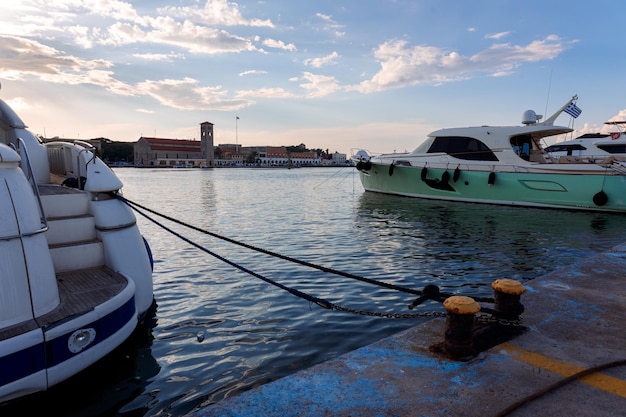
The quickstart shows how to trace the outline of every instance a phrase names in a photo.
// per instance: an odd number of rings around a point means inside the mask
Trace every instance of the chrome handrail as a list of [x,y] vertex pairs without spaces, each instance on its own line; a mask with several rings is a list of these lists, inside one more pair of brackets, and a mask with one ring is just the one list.
[[[27,179],[30,183],[38,203],[39,210],[40,214],[40,221],[43,226],[41,230],[34,232],[24,236],[35,234],[47,231],[48,229],[47,217],[46,217],[44,208],[42,203],[38,185],[37,185],[28,153],[28,150],[24,140],[18,137],[16,142],[19,144],[19,148],[18,152],[21,158],[23,152],[23,158],[19,166],[22,167],[22,163],[26,164],[28,172],[26,175]],[[23,167],[21,171],[24,171]]]
[[0,236],[0,241],[7,241],[20,238],[33,236],[38,234],[47,232],[48,231],[48,227],[47,226],[39,229],[35,231],[26,233],[21,233],[16,235],[6,236]]
[[74,141],[73,143],[83,147],[84,149],[80,150],[77,154],[76,158],[77,170],[77,178],[76,178],[79,189],[83,190],[84,186],[81,181],[81,172],[82,168],[81,161],[81,157],[83,153],[91,152],[92,154],[91,158],[83,158],[86,160],[85,165],[85,178],[87,175],[87,165],[92,161],[95,165],[96,159],[96,148],[90,144],[85,142],[79,141]]

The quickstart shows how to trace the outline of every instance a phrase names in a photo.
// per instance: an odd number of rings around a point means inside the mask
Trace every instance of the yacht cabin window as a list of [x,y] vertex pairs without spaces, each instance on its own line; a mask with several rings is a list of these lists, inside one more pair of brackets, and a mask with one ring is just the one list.
[[560,152],[565,152],[568,156],[572,156],[573,155],[573,151],[582,151],[587,149],[587,148],[581,145],[577,144],[570,145],[564,144],[566,145],[558,144],[557,142],[557,144],[549,146],[544,150],[549,153]]
[[598,144],[597,147],[602,150],[609,153],[617,153],[621,154],[622,153],[626,153],[626,145],[620,144],[608,144],[606,145],[602,144]]
[[428,153],[445,153],[451,156],[459,159],[468,160],[497,161],[498,160],[494,153],[484,143],[477,139],[469,137],[450,136],[446,137],[435,137],[427,152]]
[[511,137],[510,141],[512,148],[516,154],[520,157],[525,160],[529,160],[531,152],[533,148],[533,141],[531,135],[519,135]]

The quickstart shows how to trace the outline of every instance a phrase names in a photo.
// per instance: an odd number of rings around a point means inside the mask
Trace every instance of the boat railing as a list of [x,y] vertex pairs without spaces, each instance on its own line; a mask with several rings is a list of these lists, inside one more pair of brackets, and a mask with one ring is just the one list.
[[82,141],[78,140],[73,140],[71,143],[78,145],[86,149],[90,150],[94,150],[95,148],[93,145],[87,142]]
[[624,164],[620,163],[613,163],[606,165],[607,168],[616,172],[620,175],[626,175],[626,167]]
[[48,225],[39,190],[38,185],[37,185],[28,153],[27,146],[22,138],[17,138],[18,148],[11,144],[10,145],[20,156],[21,159],[20,166],[32,188],[37,201],[40,217],[41,227],[33,232],[23,233],[16,235],[0,237],[0,240],[10,240],[22,237],[35,235],[41,233],[45,233],[48,229]]
[[410,161],[403,160],[403,165],[410,165],[418,167],[422,167],[438,169],[457,169],[468,171],[490,171],[503,172],[501,171],[510,172],[529,172],[535,166],[540,164],[530,165],[504,164],[500,163],[496,164],[486,162],[484,163],[475,163],[451,162],[448,160],[442,160],[438,162],[430,161],[423,161],[419,162],[414,165],[410,163]]
[[[74,141],[70,142],[55,142],[49,143],[47,147],[51,173],[63,177],[71,177],[75,179],[79,189],[83,189],[84,181],[81,181],[81,177],[86,177],[87,173],[87,165],[93,161],[95,164],[96,156],[95,147],[88,143],[80,141]],[[71,168],[65,164],[70,163]]]
[[[79,189],[83,189],[85,184],[81,180],[82,174],[81,172],[82,168],[81,159],[85,159],[85,178],[87,174],[87,165],[91,162],[95,163],[96,155],[95,148],[91,147],[91,145],[87,144],[91,148],[85,148],[79,151],[76,156],[77,174],[76,178]],[[88,154],[86,153],[91,152],[91,156],[90,158],[83,154]],[[79,143],[78,141],[74,143],[82,145],[85,143]]]

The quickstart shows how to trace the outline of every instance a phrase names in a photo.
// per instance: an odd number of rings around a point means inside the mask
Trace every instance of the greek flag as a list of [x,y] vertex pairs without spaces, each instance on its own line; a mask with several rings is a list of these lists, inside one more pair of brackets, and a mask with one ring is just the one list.
[[582,110],[573,102],[571,102],[564,110],[564,112],[570,115],[574,118],[577,118],[582,112]]

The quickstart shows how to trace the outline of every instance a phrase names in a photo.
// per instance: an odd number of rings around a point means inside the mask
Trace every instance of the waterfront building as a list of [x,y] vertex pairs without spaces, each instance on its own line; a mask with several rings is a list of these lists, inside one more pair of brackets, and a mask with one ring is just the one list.
[[347,155],[342,153],[337,152],[333,152],[335,153],[328,155],[328,159],[326,161],[325,159],[326,165],[335,166],[345,166],[347,163]]
[[222,167],[243,166],[245,162],[246,155],[241,152],[241,146],[234,144],[219,144],[214,151],[216,152],[215,165],[217,167]]
[[159,167],[163,168],[174,167],[200,167],[206,165],[207,160],[201,149],[201,142],[196,140],[171,139],[147,137],[142,137],[134,144],[134,156],[135,166],[140,167]]
[[214,166],[214,155],[213,124],[209,122],[204,122],[200,124],[200,130],[201,140],[169,139],[165,138],[147,137],[142,136],[134,145],[134,158],[135,166],[140,167],[210,167]]
[[315,152],[288,152],[286,147],[264,146],[266,147],[259,147],[255,159],[255,163],[262,166],[287,166],[291,165],[300,166],[320,166],[322,161],[320,156]]
[[201,152],[202,156],[205,160],[204,167],[214,167],[214,130],[213,128],[214,124],[207,121],[200,123],[201,129]]
[[201,140],[171,139],[142,136],[133,146],[134,158],[134,164],[138,167],[159,167],[163,168],[180,167],[204,167],[262,166],[266,167],[279,166],[313,166],[346,165],[346,155],[337,152],[323,157],[314,151],[305,151],[306,147],[300,144],[302,151],[293,151],[289,152],[285,146],[261,146],[243,147],[239,144],[221,144],[216,147],[214,143],[214,124],[209,122],[202,122],[200,126]]

